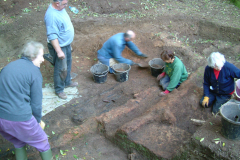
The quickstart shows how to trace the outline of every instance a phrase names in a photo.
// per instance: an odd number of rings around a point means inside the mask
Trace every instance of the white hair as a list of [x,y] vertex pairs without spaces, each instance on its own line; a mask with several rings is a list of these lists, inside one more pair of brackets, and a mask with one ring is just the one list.
[[124,38],[132,39],[135,35],[135,34],[132,30],[128,30],[128,31],[124,33]]
[[38,55],[41,49],[45,50],[44,49],[44,47],[41,43],[33,41],[29,41],[31,42],[26,43],[23,48],[22,51],[22,56],[29,58],[30,60],[34,60]]
[[220,69],[220,67],[221,69],[226,61],[224,55],[218,52],[212,52],[208,58],[207,60],[208,62],[208,66],[214,68],[216,67]]

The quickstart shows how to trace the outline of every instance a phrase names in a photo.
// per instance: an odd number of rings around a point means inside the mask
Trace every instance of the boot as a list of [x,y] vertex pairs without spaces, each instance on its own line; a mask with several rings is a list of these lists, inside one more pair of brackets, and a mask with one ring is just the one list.
[[42,160],[52,160],[52,154],[51,147],[49,150],[42,152],[40,152],[40,157],[41,155]]
[[27,156],[26,147],[25,146],[20,148],[15,148],[15,154],[16,160],[27,160]]

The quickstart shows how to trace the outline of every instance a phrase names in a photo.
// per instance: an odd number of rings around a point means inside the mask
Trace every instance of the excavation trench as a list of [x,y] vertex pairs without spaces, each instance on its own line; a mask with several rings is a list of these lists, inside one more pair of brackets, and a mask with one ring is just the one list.
[[[226,139],[218,132],[221,128],[220,117],[212,117],[210,109],[203,109],[199,104],[203,91],[202,86],[204,69],[206,65],[206,58],[211,52],[216,51],[222,52],[227,60],[239,67],[238,59],[240,50],[239,39],[239,29],[220,26],[211,22],[196,20],[179,16],[159,18],[153,21],[148,20],[140,21],[125,21],[103,18],[73,19],[75,30],[75,38],[72,45],[73,49],[72,58],[73,58],[72,71],[79,75],[73,80],[78,82],[79,97],[47,114],[43,119],[49,127],[44,130],[49,136],[49,140],[54,154],[64,159],[72,159],[73,155],[86,159],[101,159],[118,160],[136,159],[140,160],[151,159],[186,159],[203,158],[213,159],[237,157],[239,153],[234,148],[239,147],[239,143],[235,143],[234,147],[231,146],[232,142]],[[107,74],[107,79],[103,84],[95,83],[90,68],[97,63],[97,51],[108,38],[114,34],[131,29],[137,33],[134,42],[144,54],[148,54],[148,58],[142,58],[137,56],[126,47],[122,54],[124,57],[132,60],[137,63],[146,63],[155,58],[159,58],[159,54],[166,49],[172,50],[184,63],[189,73],[189,78],[179,87],[163,98],[157,95],[161,90],[155,77],[151,75],[150,67],[142,68],[132,65],[127,82],[117,82],[114,74]],[[41,70],[45,83],[52,83],[53,77],[53,68],[49,62],[45,61],[42,65]],[[14,147],[0,136],[2,147],[0,157],[14,159],[12,153]],[[39,159],[36,149],[29,147],[29,159]],[[222,142],[230,145],[222,146],[211,141],[216,138],[221,138]],[[190,119],[202,120],[206,122],[198,124]],[[205,138],[201,143],[196,137]],[[60,150],[65,151],[66,155],[59,154]],[[171,19],[171,27],[169,27],[169,19]]]

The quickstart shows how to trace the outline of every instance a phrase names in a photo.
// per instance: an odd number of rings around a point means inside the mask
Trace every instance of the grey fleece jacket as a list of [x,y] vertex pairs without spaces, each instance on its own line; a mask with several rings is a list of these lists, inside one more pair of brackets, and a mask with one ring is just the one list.
[[0,118],[12,121],[26,121],[31,119],[32,115],[35,117],[38,123],[41,121],[42,105],[42,76],[39,68],[32,63],[28,58],[22,56],[22,58],[12,62],[3,68],[0,74]]

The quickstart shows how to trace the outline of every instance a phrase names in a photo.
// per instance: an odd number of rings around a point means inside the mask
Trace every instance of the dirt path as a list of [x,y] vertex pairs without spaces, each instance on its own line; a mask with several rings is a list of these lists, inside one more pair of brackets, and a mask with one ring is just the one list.
[[[194,152],[187,151],[192,137],[198,129],[197,136],[207,136],[201,134],[201,128],[192,122],[191,118],[207,120],[211,117],[210,110],[203,110],[198,103],[202,94],[202,78],[207,56],[214,51],[218,51],[224,54],[227,60],[239,67],[240,40],[239,17],[240,13],[239,9],[223,0],[179,1],[148,1],[144,0],[120,1],[116,0],[100,1],[89,0],[85,2],[69,0],[69,6],[77,6],[80,12],[76,15],[67,10],[72,20],[75,30],[75,36],[73,44],[73,60],[72,71],[78,74],[75,80],[79,83],[78,89],[80,97],[61,107],[43,117],[47,126],[45,130],[49,137],[55,159],[118,160],[132,159],[138,160],[168,158],[193,159],[200,156]],[[94,83],[90,69],[97,61],[96,52],[111,35],[128,30],[136,31],[137,36],[134,42],[142,52],[148,55],[147,59],[138,57],[127,48],[123,51],[123,56],[137,62],[143,62],[147,63],[154,58],[158,58],[161,51],[167,48],[172,50],[184,63],[191,77],[187,83],[163,99],[157,96],[160,89],[155,77],[151,75],[150,68],[142,69],[136,66],[131,67],[128,81],[121,83],[116,81],[114,74],[108,74],[106,83],[100,84]],[[37,1],[27,0],[23,2],[16,0],[0,1],[0,11],[2,15],[0,19],[0,68],[19,57],[19,52],[23,44],[28,40],[37,40],[46,45],[46,33],[43,18],[50,1]],[[5,140],[0,135],[0,159],[13,159],[13,145]],[[45,61],[41,66],[41,70],[44,80],[43,87],[47,84],[53,82],[53,68],[49,62]],[[28,154],[30,160],[40,159],[37,151],[29,146]],[[186,149],[189,156],[181,157]],[[215,138],[209,133],[210,139]],[[201,147],[198,152],[202,152]]]

